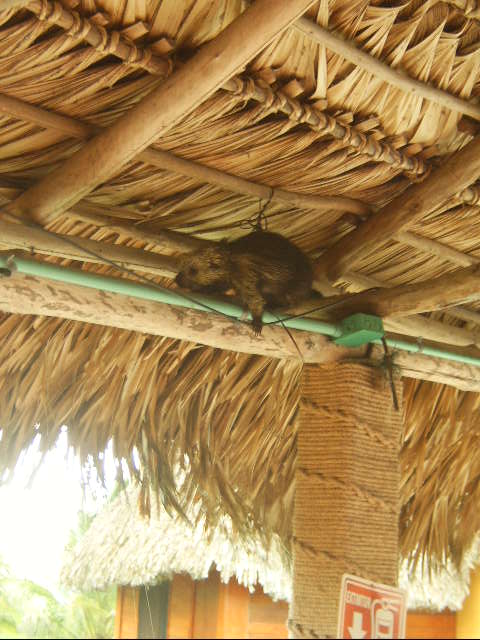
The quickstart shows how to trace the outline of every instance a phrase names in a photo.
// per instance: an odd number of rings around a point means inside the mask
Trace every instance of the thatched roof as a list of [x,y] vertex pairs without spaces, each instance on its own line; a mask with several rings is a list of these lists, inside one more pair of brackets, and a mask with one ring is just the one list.
[[[225,584],[233,577],[241,584],[252,590],[258,585],[274,599],[291,600],[292,578],[290,560],[278,536],[271,536],[268,547],[257,534],[239,543],[232,543],[230,520],[227,516],[207,538],[202,521],[193,527],[176,514],[170,515],[154,500],[150,519],[142,517],[138,511],[139,487],[130,487],[127,492],[123,492],[97,516],[76,546],[65,553],[61,573],[61,580],[66,586],[78,589],[104,589],[113,585],[127,585],[131,586],[152,585],[182,573],[188,574],[195,580],[206,579],[211,569],[216,568]],[[400,586],[408,592],[408,608],[441,611],[446,608],[460,610],[464,599],[468,594],[470,578],[469,571],[478,554],[478,540],[465,557],[460,570],[450,564],[429,576],[427,568],[410,573],[405,562],[400,563]]]
[[[269,229],[286,235],[318,262],[316,288],[349,292],[384,284],[405,302],[403,285],[420,284],[403,306],[380,313],[390,336],[410,336],[471,358],[479,358],[478,217],[475,155],[468,145],[478,131],[479,53],[480,22],[476,3],[409,0],[384,6],[372,0],[321,0],[280,34],[235,48],[205,72],[188,76],[198,50],[234,22],[250,3],[239,0],[74,0],[5,1],[0,6],[0,202],[22,225],[0,210],[0,250],[29,249],[36,260],[134,280],[146,276],[170,288],[178,255],[202,240],[235,239],[246,232],[240,225],[265,203]],[[159,337],[153,307],[123,302],[121,297],[98,295],[96,316],[76,288],[49,284],[40,291],[40,279],[15,275],[0,279],[0,426],[0,470],[10,469],[39,432],[44,450],[52,446],[63,423],[69,426],[69,439],[84,461],[91,455],[101,472],[100,454],[111,438],[115,454],[134,470],[133,450],[140,452],[144,484],[162,491],[164,500],[180,509],[195,501],[213,527],[221,511],[229,514],[237,534],[266,527],[288,544],[292,504],[296,414],[301,361],[281,328],[266,327],[263,340],[252,339],[249,327],[226,323],[215,339],[198,344],[206,323],[202,314],[178,312],[167,337]],[[403,452],[401,544],[403,557],[427,554],[433,566],[450,558],[459,565],[479,530],[478,477],[479,368],[421,356],[414,360],[399,360],[404,380],[406,415]],[[169,104],[151,98],[175,85],[176,71],[183,72],[183,88]],[[176,463],[190,470],[183,494],[175,495],[172,472]],[[421,282],[446,276],[443,298]],[[289,346],[291,358],[272,358],[281,339]],[[351,61],[342,39],[368,56]],[[469,283],[459,298],[448,275]],[[316,24],[337,36],[327,45],[320,38]],[[130,274],[118,273],[111,261],[129,267]],[[32,221],[57,235],[42,235]],[[269,27],[257,20],[255,35]],[[414,201],[408,199],[413,187],[421,189]],[[139,141],[150,126],[155,136]],[[237,354],[241,340],[250,344]],[[138,322],[150,312],[148,325]],[[69,246],[59,234],[75,240]],[[326,318],[338,320],[332,308]],[[244,61],[249,46],[256,51]],[[105,127],[107,138],[96,136]]]

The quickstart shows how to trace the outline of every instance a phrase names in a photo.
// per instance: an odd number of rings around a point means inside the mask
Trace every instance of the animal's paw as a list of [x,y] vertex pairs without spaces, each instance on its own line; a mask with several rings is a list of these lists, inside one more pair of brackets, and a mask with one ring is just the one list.
[[260,318],[254,318],[252,321],[252,327],[253,331],[256,336],[260,336],[262,331],[263,324]]

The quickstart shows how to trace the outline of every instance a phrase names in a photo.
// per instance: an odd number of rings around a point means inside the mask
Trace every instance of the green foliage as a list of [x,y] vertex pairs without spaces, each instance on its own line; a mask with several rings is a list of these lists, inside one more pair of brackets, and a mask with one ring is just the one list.
[[116,591],[114,587],[105,592],[97,591],[78,593],[71,591],[62,591],[59,599],[47,589],[29,580],[24,580],[12,577],[5,564],[0,558],[0,638],[59,638],[98,638],[102,639],[113,638]]
[[[113,638],[116,597],[115,586],[106,591],[77,592],[69,590],[60,590],[58,597],[44,587],[32,581],[13,577],[7,563],[0,556],[0,639],[30,638],[57,639],[76,638],[97,638],[102,639]],[[73,546],[86,530],[90,524],[93,516],[80,512],[77,529],[71,532],[70,540],[67,546]]]

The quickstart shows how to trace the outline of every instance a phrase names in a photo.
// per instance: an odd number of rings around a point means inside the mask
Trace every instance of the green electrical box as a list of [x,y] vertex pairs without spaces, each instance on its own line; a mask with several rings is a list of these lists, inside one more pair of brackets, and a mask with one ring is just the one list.
[[356,313],[346,318],[339,323],[343,333],[333,341],[337,344],[348,347],[358,347],[368,343],[376,339],[381,339],[384,335],[384,329],[382,319],[377,316],[360,313]]

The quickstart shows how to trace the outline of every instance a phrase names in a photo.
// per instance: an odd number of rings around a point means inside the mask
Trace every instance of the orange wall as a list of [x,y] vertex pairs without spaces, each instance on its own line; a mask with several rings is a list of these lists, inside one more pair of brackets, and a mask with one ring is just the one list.
[[[233,579],[226,585],[222,583],[218,572],[211,572],[208,580],[196,581],[185,575],[175,575],[170,585],[168,611],[167,638],[173,639],[190,638],[243,638],[247,639],[288,638],[287,626],[288,606],[286,602],[274,602],[259,588],[252,594]],[[456,616],[452,613],[435,614],[421,613],[408,613],[407,618],[406,638],[429,638],[436,639],[456,637]],[[116,638],[137,638],[138,620],[138,589],[119,588],[117,602],[117,611],[115,633]]]
[[117,587],[117,596],[115,620],[114,637],[120,639],[136,638],[138,630],[139,596],[139,589],[130,587]]

